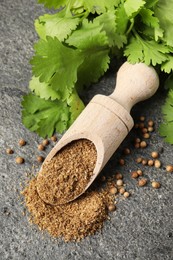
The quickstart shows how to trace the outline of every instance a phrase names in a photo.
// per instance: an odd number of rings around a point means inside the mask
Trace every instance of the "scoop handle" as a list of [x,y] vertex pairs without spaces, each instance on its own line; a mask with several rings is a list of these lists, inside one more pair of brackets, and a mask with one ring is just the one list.
[[109,96],[109,97],[113,99],[121,105],[129,112],[134,105],[139,102],[149,98],[157,91],[159,84],[159,78],[154,68],[143,63],[138,63],[134,64],[134,65],[127,62],[125,62],[120,68],[117,74],[116,85],[115,91]]

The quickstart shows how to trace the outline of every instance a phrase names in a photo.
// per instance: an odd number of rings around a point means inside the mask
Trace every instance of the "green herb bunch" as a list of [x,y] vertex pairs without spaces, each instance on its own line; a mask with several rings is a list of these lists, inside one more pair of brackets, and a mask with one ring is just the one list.
[[84,108],[84,105],[79,96],[80,91],[91,84],[97,82],[102,75],[107,71],[112,57],[120,58],[125,57],[130,63],[143,62],[148,65],[157,66],[157,69],[166,73],[168,79],[166,84],[169,89],[168,96],[166,103],[163,108],[164,122],[160,128],[161,135],[166,137],[166,141],[173,143],[173,84],[171,84],[173,77],[172,73],[173,65],[173,1],[167,0],[57,0],[38,0],[39,3],[43,3],[45,7],[57,10],[54,14],[46,14],[38,18],[35,22],[35,28],[38,34],[39,38],[38,42],[34,45],[35,54],[31,60],[32,70],[33,76],[29,84],[30,93],[23,97],[22,106],[23,106],[22,115],[23,124],[32,131],[36,132],[43,137],[50,136],[56,131],[61,133],[69,127]]

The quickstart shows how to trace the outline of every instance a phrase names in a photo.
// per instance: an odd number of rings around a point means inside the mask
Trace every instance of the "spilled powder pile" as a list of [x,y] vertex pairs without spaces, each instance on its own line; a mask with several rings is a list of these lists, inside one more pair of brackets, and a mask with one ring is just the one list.
[[30,218],[31,222],[38,225],[41,230],[47,230],[53,237],[63,237],[64,241],[79,240],[89,235],[94,234],[97,230],[102,228],[103,223],[108,216],[108,204],[114,204],[114,197],[107,190],[87,192],[74,201],[68,203],[64,203],[74,198],[82,192],[88,183],[93,173],[97,158],[96,148],[92,142],[85,139],[80,139],[69,144],[62,149],[51,161],[47,162],[43,165],[41,174],[31,180],[26,188],[22,192],[25,198],[25,203],[30,213]]
[[28,186],[24,189],[22,193],[25,198],[25,203],[27,208],[30,213],[30,219],[31,223],[37,224],[40,230],[47,230],[51,236],[56,237],[62,237],[66,241],[78,241],[86,236],[94,234],[97,230],[101,229],[105,220],[107,219],[108,215],[107,206],[114,203],[114,198],[108,191],[104,190],[100,191],[101,192],[95,191],[87,192],[77,199],[72,202],[59,206],[53,206],[45,203],[39,196],[37,192],[37,177],[31,180]]
[[49,161],[44,163],[41,171],[38,176],[37,181],[37,190],[41,198],[46,202],[50,204],[64,204],[72,200],[81,194],[85,189],[93,173],[95,166],[97,158],[97,154],[96,149],[93,143],[86,139],[80,139],[72,142],[59,151],[55,157]]

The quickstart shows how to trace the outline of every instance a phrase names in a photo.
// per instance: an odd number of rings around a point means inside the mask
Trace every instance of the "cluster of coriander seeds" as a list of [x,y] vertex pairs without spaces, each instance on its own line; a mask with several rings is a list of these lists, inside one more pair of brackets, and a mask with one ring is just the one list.
[[[44,139],[39,145],[38,143],[37,150],[40,151],[44,151],[46,147],[47,146],[51,143],[50,142],[48,139]],[[16,156],[15,159],[16,164],[24,164],[25,160],[23,156]],[[22,148],[24,146],[28,143],[27,142],[25,139],[21,138],[18,142],[18,146]],[[45,159],[44,156],[40,155],[39,155],[37,156],[36,157],[36,161],[40,163],[42,163],[44,160]],[[15,153],[14,149],[13,149],[9,147],[7,148],[6,149],[6,154],[11,155]],[[49,139],[54,142],[58,141],[57,140],[57,137],[54,135]]]

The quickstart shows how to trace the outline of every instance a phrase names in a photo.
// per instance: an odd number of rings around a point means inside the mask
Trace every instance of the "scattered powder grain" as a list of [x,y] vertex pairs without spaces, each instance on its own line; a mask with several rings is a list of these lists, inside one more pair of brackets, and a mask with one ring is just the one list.
[[56,204],[64,204],[74,199],[82,193],[87,185],[93,173],[95,166],[97,158],[97,154],[96,149],[94,145],[91,141],[84,139],[80,139],[72,142],[59,151],[55,157],[51,161],[47,162],[43,165],[42,169],[38,176],[37,183],[37,190],[41,198],[46,202],[53,205]]
[[73,201],[66,204],[60,206],[47,204],[42,200],[38,194],[37,189],[37,176],[31,180],[29,184],[22,192],[22,193],[25,198],[25,203],[27,208],[30,213],[30,221],[33,223],[38,225],[40,230],[47,230],[51,236],[56,237],[62,237],[66,241],[78,241],[86,236],[94,234],[96,231],[102,228],[104,221],[108,218],[108,213],[109,205],[113,205],[114,201],[114,196],[110,194],[106,188],[101,191],[88,191],[77,199]]

